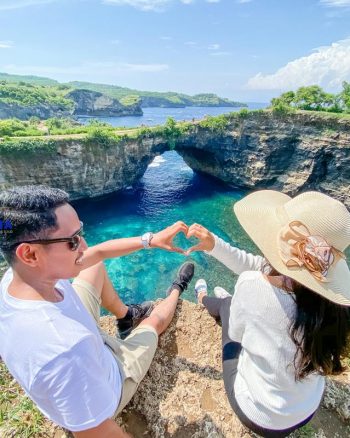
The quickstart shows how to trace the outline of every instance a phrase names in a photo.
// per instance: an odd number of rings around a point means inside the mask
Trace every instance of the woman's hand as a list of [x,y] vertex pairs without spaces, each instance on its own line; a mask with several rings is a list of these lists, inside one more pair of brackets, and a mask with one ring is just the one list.
[[152,239],[150,243],[150,248],[157,248],[164,249],[169,251],[176,252],[183,254],[186,252],[182,249],[174,246],[173,240],[178,233],[182,232],[186,235],[188,231],[188,226],[184,222],[178,221],[172,225],[154,234]]
[[215,244],[215,239],[212,233],[207,229],[201,225],[195,223],[190,226],[187,233],[186,238],[195,237],[201,241],[189,249],[185,253],[185,255],[189,255],[191,253],[195,251],[210,251],[214,248]]

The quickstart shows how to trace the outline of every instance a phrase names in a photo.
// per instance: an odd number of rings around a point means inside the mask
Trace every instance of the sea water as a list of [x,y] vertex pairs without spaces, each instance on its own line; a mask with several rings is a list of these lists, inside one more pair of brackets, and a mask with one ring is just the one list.
[[[156,232],[180,220],[188,225],[199,223],[229,242],[253,252],[258,251],[238,223],[232,210],[234,203],[245,194],[241,190],[235,190],[215,179],[192,171],[175,151],[171,151],[155,158],[140,181],[134,186],[115,194],[99,198],[74,202],[80,218],[84,223],[85,237],[90,246],[109,239],[138,236],[148,231]],[[106,268],[114,286],[125,302],[137,302],[164,297],[165,293],[175,276],[179,266],[186,260],[194,261],[196,267],[194,280],[182,297],[195,301],[194,285],[197,278],[206,278],[211,294],[214,286],[222,286],[232,293],[234,289],[235,275],[213,258],[201,252],[197,252],[188,257],[180,254],[157,249],[143,250],[121,257],[106,261]],[[174,239],[174,244],[185,249],[196,243],[196,238],[188,241],[182,233]]]

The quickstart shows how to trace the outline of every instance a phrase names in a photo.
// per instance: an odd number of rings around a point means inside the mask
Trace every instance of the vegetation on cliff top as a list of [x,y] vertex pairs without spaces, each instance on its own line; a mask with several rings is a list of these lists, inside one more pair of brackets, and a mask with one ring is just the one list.
[[143,91],[105,84],[97,84],[86,82],[70,82],[69,85],[75,88],[81,88],[101,92],[111,97],[118,99],[124,104],[128,104],[129,101],[135,103],[136,99],[141,100],[141,107],[174,107],[197,106],[212,106],[245,107],[246,103],[235,102],[225,98],[223,98],[211,93],[206,93],[190,96],[182,93],[168,92],[157,92]]
[[100,92],[118,100],[124,105],[131,105],[137,103],[141,100],[142,106],[161,107],[207,106],[218,106],[237,107],[246,106],[246,104],[229,100],[218,96],[214,94],[206,93],[190,96],[182,93],[170,92],[156,92],[142,91],[113,85],[103,84],[98,84],[87,82],[70,82],[66,84],[61,84],[58,82],[50,79],[33,76],[27,76],[11,75],[4,73],[0,73],[0,81],[16,86],[25,83],[36,86],[41,86],[49,89],[62,91],[64,94],[75,89],[82,89]]
[[176,122],[173,118],[169,118],[165,124],[152,127],[116,128],[106,123],[92,119],[88,125],[81,125],[69,119],[61,119],[53,118],[43,122],[34,118],[28,122],[24,122],[17,120],[0,120],[0,154],[6,154],[35,151],[47,152],[57,150],[57,145],[63,141],[78,141],[83,144],[90,145],[96,144],[106,148],[112,147],[117,145],[127,138],[139,141],[146,139],[160,137],[167,141],[170,149],[174,149],[177,141],[180,137],[194,132],[198,129],[204,129],[218,136],[223,135],[230,125],[240,123],[247,119],[251,120],[266,119],[277,117],[287,122],[292,122],[297,119],[306,126],[312,125],[327,134],[334,134],[337,129],[335,122],[342,121],[342,129],[350,130],[350,123],[343,124],[345,120],[350,122],[350,114],[342,113],[334,113],[311,111],[301,111],[284,106],[278,106],[269,110],[256,110],[250,111],[246,109],[213,117],[209,116],[199,121]]
[[51,87],[42,85],[35,85],[23,82],[15,83],[9,83],[5,81],[0,81],[0,103],[2,102],[7,104],[23,106],[51,105],[58,106],[60,109],[69,111],[74,105],[72,100],[65,98],[66,89],[62,89],[62,87],[58,86]]
[[271,99],[271,106],[274,111],[282,113],[283,112],[288,112],[288,110],[297,109],[309,111],[318,111],[336,113],[350,113],[350,83],[344,81],[342,87],[343,87],[342,91],[338,94],[327,93],[320,87],[316,85],[301,87],[295,91],[289,91],[282,93],[279,97]]

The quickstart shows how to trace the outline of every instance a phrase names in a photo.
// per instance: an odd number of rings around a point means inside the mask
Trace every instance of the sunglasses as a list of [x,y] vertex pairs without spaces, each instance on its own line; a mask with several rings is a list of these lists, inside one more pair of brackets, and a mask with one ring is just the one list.
[[45,245],[50,244],[64,242],[68,242],[69,246],[72,251],[76,251],[80,245],[81,239],[84,234],[83,227],[83,222],[80,221],[80,229],[70,237],[66,237],[51,239],[39,239],[35,240],[25,241],[18,242],[11,246],[13,246],[13,247],[17,246],[22,243],[28,243],[41,244]]

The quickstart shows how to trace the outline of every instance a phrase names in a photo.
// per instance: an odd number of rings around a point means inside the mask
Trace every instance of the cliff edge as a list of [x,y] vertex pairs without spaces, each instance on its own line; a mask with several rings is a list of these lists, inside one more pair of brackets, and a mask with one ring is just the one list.
[[[219,438],[248,437],[253,436],[239,421],[232,411],[225,394],[221,370],[221,328],[202,306],[186,301],[179,301],[176,314],[170,328],[160,337],[159,346],[149,371],[131,402],[117,421],[136,438],[140,437],[155,438]],[[312,421],[303,432],[295,432],[294,437],[317,437],[329,438],[350,436],[350,377],[348,372],[336,378],[328,380],[327,388],[323,403]],[[115,333],[114,318],[105,317],[101,319],[103,328],[110,333]]]

